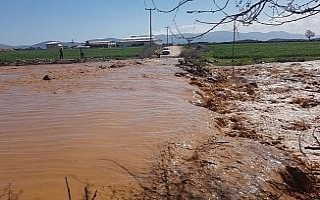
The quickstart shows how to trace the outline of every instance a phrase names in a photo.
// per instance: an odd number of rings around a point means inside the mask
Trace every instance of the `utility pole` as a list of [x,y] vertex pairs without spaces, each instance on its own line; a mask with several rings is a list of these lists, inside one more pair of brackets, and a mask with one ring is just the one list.
[[188,46],[190,46],[190,45],[193,40],[192,38],[187,38]]
[[171,36],[171,43],[173,46],[174,42],[174,34],[171,29],[169,26],[169,28]]
[[234,20],[233,31],[233,35],[232,50],[232,61],[233,71],[233,75],[235,75],[235,65],[234,67],[235,63],[235,48],[236,32],[236,28],[237,30],[236,25],[236,19]]
[[152,11],[156,10],[154,9],[156,8],[146,8],[144,9],[149,11],[150,23],[149,21],[150,24],[150,28],[149,26],[150,32],[150,49],[152,46]]
[[168,27],[164,27],[167,29],[167,46],[169,46],[169,28],[171,27],[166,26]]

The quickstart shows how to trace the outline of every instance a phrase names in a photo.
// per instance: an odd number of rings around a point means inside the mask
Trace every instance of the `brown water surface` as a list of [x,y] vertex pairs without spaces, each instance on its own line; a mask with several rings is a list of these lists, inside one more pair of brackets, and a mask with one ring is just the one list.
[[[94,188],[100,189],[104,186],[112,184],[126,184],[133,181],[131,176],[124,170],[108,160],[119,163],[134,173],[147,171],[149,157],[157,150],[157,146],[163,141],[173,137],[182,137],[195,132],[209,133],[208,120],[208,112],[203,108],[194,106],[187,101],[194,98],[193,87],[188,84],[186,80],[177,78],[173,75],[178,69],[171,65],[171,61],[159,60],[161,61],[146,61],[142,64],[129,63],[126,67],[114,69],[100,69],[109,63],[94,63],[63,65],[4,67],[0,68],[0,191],[10,183],[15,192],[22,191],[21,199],[66,199],[66,192],[64,179],[67,175],[76,200],[83,191],[82,187],[87,183],[94,184]],[[42,77],[46,74],[50,74],[56,78],[50,81],[43,81]]]

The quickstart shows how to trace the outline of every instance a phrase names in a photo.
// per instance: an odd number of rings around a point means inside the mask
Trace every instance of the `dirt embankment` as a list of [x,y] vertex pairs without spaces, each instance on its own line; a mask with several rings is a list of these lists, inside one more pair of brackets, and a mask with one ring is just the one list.
[[[207,108],[213,112],[213,123],[217,128],[214,135],[209,135],[200,139],[196,133],[187,140],[172,141],[163,147],[156,159],[151,174],[141,186],[142,190],[142,196],[146,199],[316,199],[320,197],[319,182],[319,147],[320,129],[319,125],[320,101],[320,62],[272,64],[237,67],[209,67],[205,68],[196,66],[191,63],[182,63],[181,68],[185,71],[176,73],[176,76],[190,79],[190,84],[197,86],[200,90],[195,92],[199,99],[191,103]],[[138,198],[142,197],[140,192]]]
[[202,189],[208,187],[216,191],[216,198],[240,199],[244,198],[295,199],[307,199],[318,198],[320,194],[319,185],[319,155],[320,145],[319,141],[320,135],[320,62],[315,61],[306,63],[272,64],[238,67],[212,67],[202,68],[189,63],[179,66],[186,71],[175,75],[190,78],[190,84],[197,86],[200,90],[196,92],[199,97],[198,101],[192,102],[196,105],[205,107],[213,111],[216,116],[214,120],[221,131],[210,140],[211,144],[200,145],[200,151],[196,150],[195,160],[205,164],[203,169],[197,168],[204,177],[210,174],[211,187],[207,184],[201,187]]
[[190,79],[190,84],[197,86],[199,90],[194,92],[198,99],[193,104],[204,107],[212,111],[212,118],[213,135],[201,135],[196,133],[185,138],[172,140],[163,146],[160,152],[156,155],[150,172],[142,176],[133,175],[139,184],[140,189],[124,188],[120,186],[115,186],[110,195],[111,199],[255,199],[319,199],[320,194],[319,185],[319,146],[320,130],[319,123],[320,95],[320,61],[305,63],[272,64],[236,67],[199,67],[189,63],[181,63],[180,67],[183,71],[176,73],[177,77]]

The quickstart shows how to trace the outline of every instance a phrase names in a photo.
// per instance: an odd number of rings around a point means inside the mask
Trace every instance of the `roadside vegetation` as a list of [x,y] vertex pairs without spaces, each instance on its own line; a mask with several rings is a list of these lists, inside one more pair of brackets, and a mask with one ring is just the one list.
[[[35,64],[29,61],[46,61],[45,63],[49,62],[54,62],[59,60],[59,50],[11,50],[9,51],[4,51],[0,52],[0,65],[5,65],[16,64],[22,61],[22,64]],[[140,56],[144,51],[144,47],[131,47],[127,48],[101,48],[83,49],[84,57],[86,59],[119,59],[134,58]],[[64,49],[63,52],[65,60],[76,60],[80,59],[80,49]]]
[[320,41],[315,41],[309,42],[272,42],[258,43],[236,43],[234,46],[234,59],[232,53],[232,43],[221,44],[199,45],[194,45],[185,47],[181,57],[187,58],[189,60],[192,58],[201,61],[212,63],[215,65],[219,65],[223,66],[228,65],[242,65],[262,63],[277,62],[299,62],[311,60],[315,60],[320,59]]

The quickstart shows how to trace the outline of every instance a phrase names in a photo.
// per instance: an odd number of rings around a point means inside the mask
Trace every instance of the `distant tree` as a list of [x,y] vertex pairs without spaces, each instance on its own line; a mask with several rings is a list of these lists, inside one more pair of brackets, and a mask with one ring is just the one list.
[[305,34],[305,35],[309,40],[310,41],[312,37],[316,36],[315,35],[315,33],[313,31],[309,30],[307,30]]

